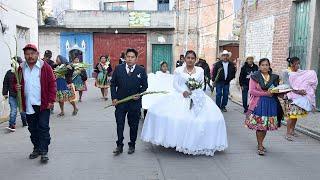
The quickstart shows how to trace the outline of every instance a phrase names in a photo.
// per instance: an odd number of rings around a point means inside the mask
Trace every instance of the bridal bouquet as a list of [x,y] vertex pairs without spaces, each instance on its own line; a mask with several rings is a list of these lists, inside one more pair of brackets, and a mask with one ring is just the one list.
[[[137,94],[130,96],[127,97],[118,101],[117,100],[117,105],[125,103],[130,101],[134,99],[133,98],[136,96],[140,96],[141,97],[145,95],[156,94],[166,94],[169,92],[165,91],[149,91],[147,92],[147,91],[139,94]],[[109,105],[104,108],[107,108],[111,107],[114,105]]]
[[[186,83],[185,83],[188,88],[190,91],[194,91],[198,89],[202,89],[203,87],[203,83],[198,81],[194,78],[189,78]],[[189,109],[191,110],[194,105],[194,102],[192,98],[191,97],[190,105]]]
[[190,91],[192,91],[198,89],[202,89],[203,85],[203,84],[202,82],[198,82],[195,78],[189,78],[186,83],[187,86]]

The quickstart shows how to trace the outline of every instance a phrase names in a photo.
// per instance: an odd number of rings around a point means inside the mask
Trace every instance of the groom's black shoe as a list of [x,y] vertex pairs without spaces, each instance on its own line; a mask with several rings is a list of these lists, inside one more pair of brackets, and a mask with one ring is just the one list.
[[128,154],[133,154],[135,151],[135,147],[131,147],[133,146],[129,147]]
[[114,155],[117,156],[121,154],[122,152],[123,154],[123,146],[117,146],[115,150],[113,152]]

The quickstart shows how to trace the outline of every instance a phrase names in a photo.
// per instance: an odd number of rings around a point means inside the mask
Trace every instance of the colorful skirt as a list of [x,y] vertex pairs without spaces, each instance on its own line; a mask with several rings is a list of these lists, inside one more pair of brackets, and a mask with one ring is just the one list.
[[304,118],[305,117],[308,115],[308,112],[302,108],[294,104],[292,104],[292,100],[286,99],[285,98],[283,105],[285,107],[283,107],[285,115],[285,117],[292,119]]
[[278,106],[276,99],[273,97],[268,97],[262,96],[264,97],[260,97],[259,101],[256,108],[255,108],[253,112],[248,112],[245,122],[245,125],[250,129],[255,130],[268,131],[277,130],[278,128],[278,121],[282,121],[277,119],[279,118],[277,116],[278,112]]
[[75,88],[73,84],[67,84],[66,80],[63,78],[57,78],[56,83],[57,81],[57,92],[56,101],[59,102],[67,102],[67,101],[71,102],[76,101],[76,99]]
[[106,73],[101,72],[99,73],[98,73],[95,84],[97,86],[95,87],[102,88],[106,88],[110,87],[110,79],[112,79],[105,74]]
[[83,81],[80,75],[77,75],[77,76],[73,78],[73,82],[75,89],[75,91],[87,91],[87,89],[86,82]]

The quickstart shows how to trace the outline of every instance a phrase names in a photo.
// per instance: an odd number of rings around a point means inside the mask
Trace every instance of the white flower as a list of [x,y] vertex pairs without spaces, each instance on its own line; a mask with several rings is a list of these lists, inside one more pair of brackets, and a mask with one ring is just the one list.
[[141,78],[141,74],[140,73],[136,76],[139,78]]

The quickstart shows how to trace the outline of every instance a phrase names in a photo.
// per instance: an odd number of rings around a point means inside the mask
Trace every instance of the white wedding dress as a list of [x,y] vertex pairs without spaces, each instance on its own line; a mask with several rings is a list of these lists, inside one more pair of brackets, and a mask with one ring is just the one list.
[[[155,73],[149,73],[148,76],[148,87],[147,91],[164,91],[169,93],[174,91],[173,84],[173,75],[168,72],[169,73],[163,73],[162,71],[158,71],[154,74]],[[142,97],[142,108],[144,109],[148,109],[156,102],[164,96],[167,94],[151,94]]]
[[[170,147],[174,148],[178,151],[186,154],[199,155],[204,155],[213,156],[216,151],[222,151],[228,147],[226,129],[224,118],[221,112],[212,99],[205,94],[201,88],[192,92],[191,98],[183,98],[183,92],[189,90],[185,84],[189,77],[195,78],[198,81],[203,81],[204,77],[203,68],[195,67],[197,72],[191,75],[185,72],[185,67],[183,66],[176,69],[173,81],[174,92],[166,95],[159,99],[149,107],[144,123],[141,136],[142,140],[157,145],[161,145],[165,147]],[[194,106],[190,109],[190,103],[192,97]]]

